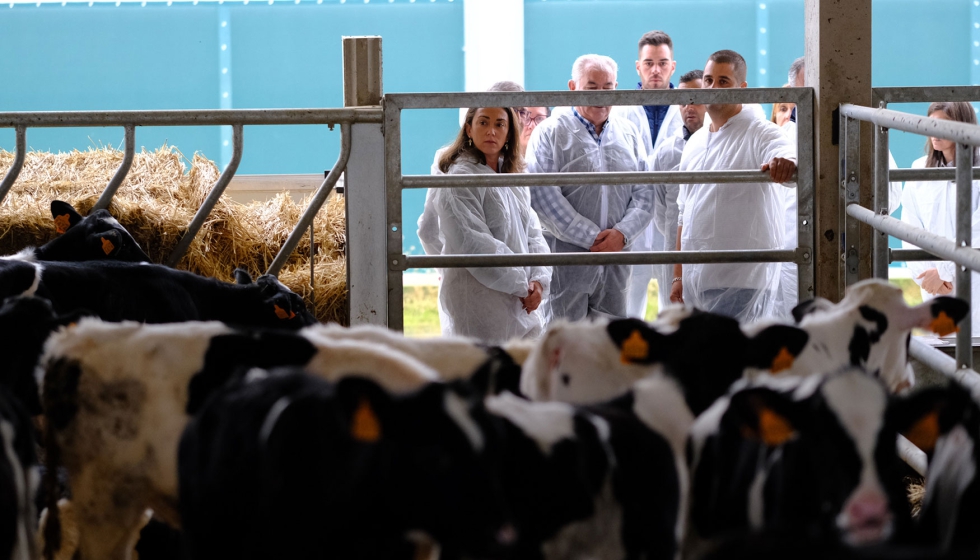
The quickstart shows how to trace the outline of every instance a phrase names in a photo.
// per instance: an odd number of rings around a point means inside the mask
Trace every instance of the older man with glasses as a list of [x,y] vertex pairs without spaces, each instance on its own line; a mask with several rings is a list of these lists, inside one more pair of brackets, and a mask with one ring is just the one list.
[[526,150],[531,134],[537,126],[546,120],[550,116],[551,112],[548,107],[523,107],[516,110],[523,126],[520,137],[524,155],[526,155]]

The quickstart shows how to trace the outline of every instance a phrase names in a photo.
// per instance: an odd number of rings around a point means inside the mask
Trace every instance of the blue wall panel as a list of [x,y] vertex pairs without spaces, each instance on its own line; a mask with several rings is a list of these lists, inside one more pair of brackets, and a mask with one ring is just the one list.
[[[6,42],[5,56],[1,58],[0,110],[68,110],[326,107],[341,106],[341,35],[379,35],[383,36],[386,92],[459,91],[464,87],[463,0],[395,0],[387,2],[355,0],[253,1],[245,2],[163,3],[30,4],[0,5],[0,35]],[[760,85],[762,68],[769,86],[782,85],[790,62],[804,52],[804,0],[525,0],[526,86],[533,90],[566,90],[572,62],[580,54],[593,52],[610,55],[619,63],[620,88],[636,87],[636,41],[646,30],[663,29],[674,38],[678,75],[703,65],[710,52],[727,47],[743,53],[749,64],[749,86]],[[972,83],[980,77],[980,42],[974,43],[980,11],[971,0],[875,0],[873,27],[873,83],[880,86],[952,85]],[[334,164],[340,136],[324,127],[268,127],[247,127],[241,173],[316,173]],[[458,129],[458,111],[406,111],[403,126],[403,169],[406,174],[427,173],[435,150],[450,141]],[[221,163],[227,159],[227,132],[216,128],[138,128],[136,145],[155,148],[167,141],[189,156],[197,151]],[[36,150],[61,151],[122,142],[122,129],[29,129],[28,144]],[[420,253],[413,225],[422,209],[422,191],[404,194],[405,250]],[[922,153],[923,138],[892,132],[891,148],[900,166],[907,166]],[[0,129],[0,148],[13,149],[13,131]],[[896,109],[922,113],[925,104],[894,105]]]

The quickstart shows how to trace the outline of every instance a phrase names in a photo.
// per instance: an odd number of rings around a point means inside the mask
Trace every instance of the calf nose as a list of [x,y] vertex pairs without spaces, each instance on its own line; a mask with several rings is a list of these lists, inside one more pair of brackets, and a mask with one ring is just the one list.
[[499,544],[507,546],[512,545],[517,541],[518,535],[517,530],[513,525],[508,523],[502,527],[497,531],[496,538]]
[[862,526],[883,522],[888,512],[886,499],[881,493],[866,491],[852,498],[851,502],[848,506],[846,511],[850,520],[851,526]]

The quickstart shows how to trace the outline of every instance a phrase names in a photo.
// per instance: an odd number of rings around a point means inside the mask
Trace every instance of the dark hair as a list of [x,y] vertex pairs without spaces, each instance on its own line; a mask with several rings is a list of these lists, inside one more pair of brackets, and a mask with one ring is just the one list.
[[745,59],[738,53],[732,50],[719,50],[712,54],[708,60],[715,63],[722,64],[731,64],[737,81],[741,83],[746,81],[747,69],[747,65]]
[[703,70],[696,69],[688,72],[682,75],[679,80],[679,83],[684,83],[691,82],[695,80],[703,79]]
[[650,45],[654,46],[667,45],[671,52],[671,57],[673,54],[673,46],[671,38],[666,32],[655,30],[646,33],[641,37],[638,43],[638,50],[642,50],[645,45]]
[[[439,160],[438,167],[444,173],[448,173],[450,166],[463,155],[468,155],[478,162],[486,164],[486,157],[476,146],[470,142],[466,132],[466,124],[471,126],[476,112],[480,108],[472,107],[467,110],[464,121],[456,138],[445,150]],[[521,126],[515,110],[509,107],[502,108],[508,115],[509,125],[505,147],[502,151],[503,163],[499,169],[499,173],[517,173],[525,171],[525,164],[520,143]]]
[[[977,116],[971,104],[966,102],[933,102],[928,108],[926,115],[929,116],[937,112],[942,112],[949,120],[972,124],[977,124]],[[948,163],[942,151],[934,150],[932,145],[931,138],[927,137],[925,145],[925,152],[927,156],[926,167],[937,167],[944,166]],[[974,147],[974,166],[978,161],[978,149]]]

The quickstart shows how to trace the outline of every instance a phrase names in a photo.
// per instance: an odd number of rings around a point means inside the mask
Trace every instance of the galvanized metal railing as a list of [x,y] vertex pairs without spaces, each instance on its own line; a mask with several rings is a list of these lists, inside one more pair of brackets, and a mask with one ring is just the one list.
[[[442,268],[551,265],[648,264],[759,262],[792,262],[798,265],[800,297],[807,298],[814,296],[813,240],[813,95],[811,87],[707,90],[692,89],[612,91],[555,91],[551,92],[386,94],[384,101],[388,259],[388,327],[403,330],[403,271],[414,268]],[[769,182],[768,174],[757,170],[682,172],[568,173],[450,176],[402,176],[401,147],[401,111],[408,109],[520,106],[567,106],[666,105],[759,102],[795,103],[798,111],[798,171],[795,179],[798,196],[798,246],[796,250],[770,250],[694,252],[686,251],[628,252],[608,254],[582,253],[491,255],[406,256],[402,252],[402,190],[412,188],[446,188],[466,186],[498,187],[509,186],[537,187],[559,185],[640,184],[743,183]]]
[[175,266],[183,257],[233,177],[241,160],[243,149],[243,127],[253,125],[327,125],[332,130],[335,125],[341,126],[341,152],[337,163],[318,188],[310,204],[276,256],[267,273],[277,275],[322,206],[345,168],[351,151],[351,126],[355,123],[382,123],[383,114],[379,107],[350,107],[327,109],[188,110],[176,111],[93,111],[71,112],[14,112],[0,113],[0,128],[14,128],[16,132],[16,153],[14,162],[0,183],[0,202],[4,199],[13,186],[22,169],[26,153],[26,129],[34,127],[102,127],[123,126],[125,136],[123,161],[94,206],[95,209],[107,208],[131,168],[135,152],[135,134],[137,126],[208,126],[229,125],[233,126],[233,157],[218,179],[167,260],[167,266]]
[[[957,297],[971,302],[971,271],[980,271],[980,252],[972,248],[971,209],[973,178],[980,178],[980,168],[973,168],[974,146],[980,145],[980,126],[894,111],[885,108],[889,102],[967,101],[980,99],[980,87],[874,88],[874,98],[880,107],[870,108],[846,104],[841,106],[841,136],[845,138],[846,149],[842,151],[842,169],[849,169],[847,160],[854,157],[856,147],[850,144],[857,136],[858,120],[875,124],[874,209],[868,210],[856,202],[859,197],[849,195],[845,213],[857,222],[869,225],[875,230],[871,252],[873,276],[888,279],[888,263],[899,261],[945,259],[958,264],[955,281]],[[888,216],[888,182],[899,180],[948,180],[955,179],[957,187],[956,224],[956,240],[950,240]],[[912,169],[888,170],[888,132],[890,128],[956,142],[956,169]],[[962,378],[961,370],[968,371],[972,380],[976,374],[972,370],[972,321],[968,315],[961,324],[956,340],[956,358],[952,369],[943,353],[923,343],[911,344],[910,354],[928,366],[951,377]],[[887,247],[888,234],[921,248],[917,250],[892,250]],[[849,226],[849,235],[856,226]]]

